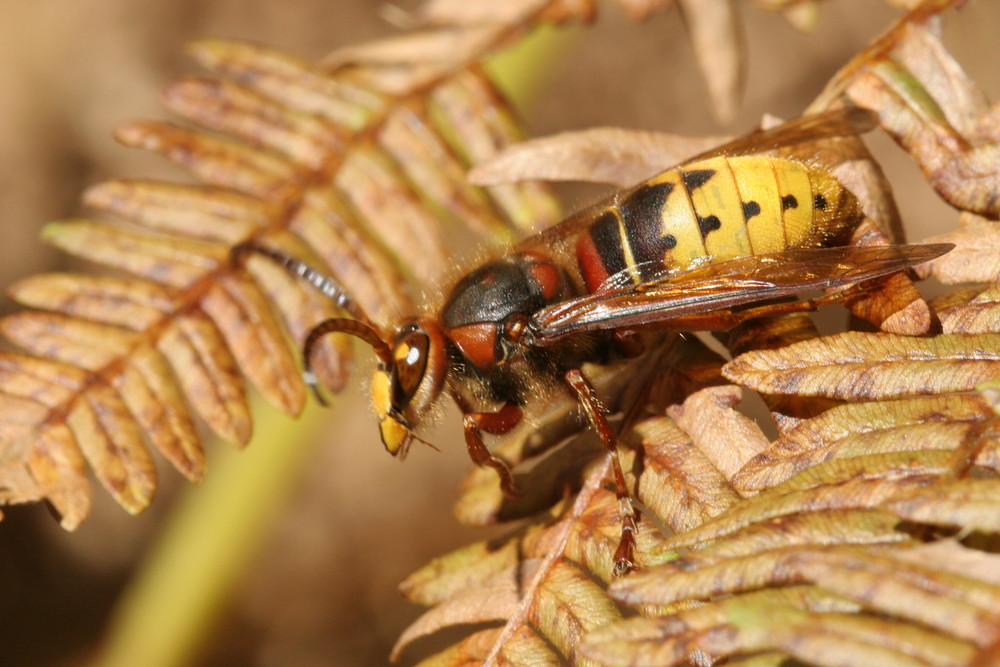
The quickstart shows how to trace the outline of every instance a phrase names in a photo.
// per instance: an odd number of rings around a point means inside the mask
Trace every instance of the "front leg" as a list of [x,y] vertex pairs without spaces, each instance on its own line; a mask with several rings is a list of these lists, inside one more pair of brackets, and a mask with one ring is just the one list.
[[637,516],[619,459],[617,449],[617,438],[605,416],[607,409],[598,399],[592,386],[578,369],[572,369],[565,374],[564,379],[577,398],[591,424],[611,454],[615,481],[615,490],[619,505],[619,513],[621,521],[620,541],[613,558],[614,573],[619,577],[639,568],[634,557],[636,525]]
[[517,495],[510,469],[507,464],[491,454],[482,440],[481,431],[496,435],[508,434],[520,423],[523,416],[521,408],[508,402],[499,411],[491,413],[483,412],[474,412],[465,414],[463,419],[465,439],[470,457],[476,465],[491,467],[499,474],[502,492],[511,498]]

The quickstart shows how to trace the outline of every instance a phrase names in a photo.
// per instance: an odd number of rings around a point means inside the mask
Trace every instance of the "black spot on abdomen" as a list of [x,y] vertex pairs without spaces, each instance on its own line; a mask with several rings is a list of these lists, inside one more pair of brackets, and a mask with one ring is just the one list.
[[794,195],[786,195],[781,198],[782,211],[799,207],[797,199]]
[[706,237],[710,232],[715,231],[721,228],[721,221],[716,215],[711,215],[704,218],[698,217],[699,228],[702,236]]
[[814,208],[821,210],[825,210],[827,207],[827,201],[825,197],[821,194],[817,194],[814,198]]
[[759,204],[754,201],[742,203],[744,218],[747,221],[761,213],[761,208]]

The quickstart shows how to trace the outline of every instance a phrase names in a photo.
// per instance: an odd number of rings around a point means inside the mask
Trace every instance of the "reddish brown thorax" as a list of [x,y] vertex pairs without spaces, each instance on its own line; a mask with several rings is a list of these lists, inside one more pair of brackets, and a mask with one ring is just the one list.
[[444,327],[444,334],[453,344],[463,359],[481,372],[489,372],[508,356],[510,345],[522,330],[517,324],[544,306],[559,302],[573,296],[573,289],[564,271],[548,258],[538,252],[523,252],[503,257],[485,265],[462,279],[453,289],[441,312],[440,320]]

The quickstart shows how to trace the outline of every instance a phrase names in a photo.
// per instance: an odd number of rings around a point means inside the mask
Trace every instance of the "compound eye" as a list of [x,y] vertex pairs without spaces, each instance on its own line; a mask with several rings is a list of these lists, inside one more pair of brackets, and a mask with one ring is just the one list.
[[429,336],[421,331],[414,331],[406,334],[397,342],[393,350],[393,365],[390,375],[390,383],[392,391],[392,404],[395,409],[400,411],[408,405],[418,390],[426,371],[429,346]]

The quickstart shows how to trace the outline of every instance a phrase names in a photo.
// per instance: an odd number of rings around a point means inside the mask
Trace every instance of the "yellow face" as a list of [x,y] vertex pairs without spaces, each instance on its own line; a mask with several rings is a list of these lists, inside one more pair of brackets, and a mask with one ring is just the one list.
[[432,404],[441,392],[444,385],[446,352],[444,340],[437,325],[429,320],[414,320],[399,333],[392,347],[391,354],[376,371],[372,383],[372,399],[379,421],[380,434],[384,445],[390,453],[401,458],[405,456],[412,441],[415,437],[413,432],[430,409]]
[[405,456],[406,446],[410,438],[410,429],[402,420],[393,414],[389,373],[380,368],[375,371],[372,383],[372,400],[379,422],[380,435],[386,449],[393,455]]

